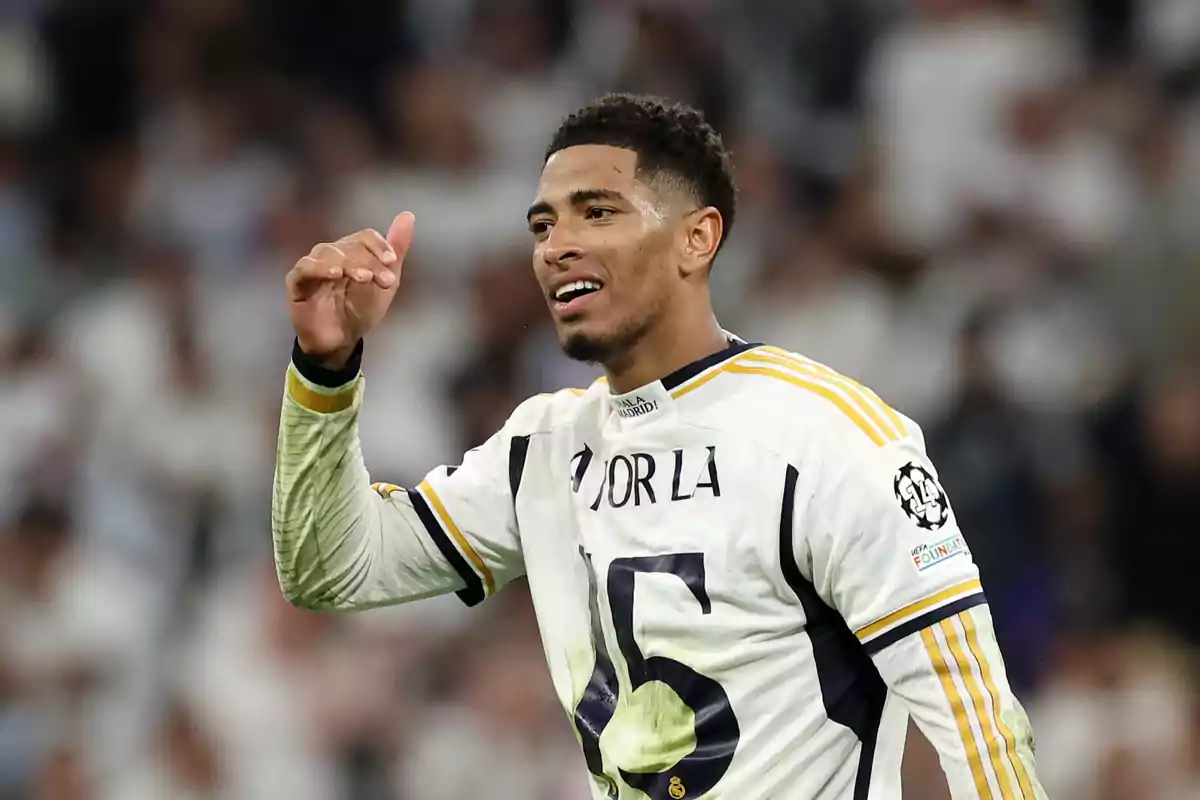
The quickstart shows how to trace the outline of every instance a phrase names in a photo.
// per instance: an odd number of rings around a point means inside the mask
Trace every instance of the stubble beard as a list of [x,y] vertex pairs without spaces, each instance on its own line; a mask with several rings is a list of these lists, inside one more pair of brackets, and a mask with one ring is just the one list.
[[642,319],[627,321],[613,331],[603,334],[589,334],[581,331],[568,333],[561,341],[562,350],[572,360],[609,367],[615,367],[628,360],[633,349],[647,334],[652,326],[653,314]]

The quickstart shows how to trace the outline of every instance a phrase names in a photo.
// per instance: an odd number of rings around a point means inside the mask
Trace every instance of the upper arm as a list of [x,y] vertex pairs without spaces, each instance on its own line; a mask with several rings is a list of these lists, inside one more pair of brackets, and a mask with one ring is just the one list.
[[797,537],[798,563],[810,565],[813,583],[826,601],[837,610],[869,653],[876,653],[897,641],[985,601],[977,569],[948,498],[917,438],[909,436],[880,447],[853,441],[825,450],[803,537]]
[[1008,684],[976,565],[949,502],[916,433],[874,449],[846,440],[838,448],[823,447],[805,517],[803,537],[797,531],[796,562],[807,567],[817,593],[839,614],[875,664],[881,678],[902,703],[937,750],[954,798],[988,797],[994,785],[1003,797],[1043,798],[1036,778],[1031,733],[1024,712]]
[[525,457],[530,436],[528,423],[532,405],[541,400],[535,397],[518,409],[503,428],[478,447],[467,452],[459,466],[441,466],[429,472],[418,486],[407,492],[420,520],[438,548],[459,574],[465,585],[457,594],[467,605],[476,605],[525,572],[520,536],[515,510],[515,492],[525,467]]

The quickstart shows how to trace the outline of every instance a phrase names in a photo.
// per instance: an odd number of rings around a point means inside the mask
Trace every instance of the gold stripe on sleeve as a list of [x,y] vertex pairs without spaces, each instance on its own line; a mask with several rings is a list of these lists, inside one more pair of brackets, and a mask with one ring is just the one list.
[[[970,661],[965,655],[952,619],[943,620],[941,624],[945,638],[973,705],[992,769],[996,776],[1002,800],[1013,800],[1012,786],[1001,750],[1001,741],[994,730]],[[961,620],[967,616],[968,612],[957,615]]]
[[935,606],[954,599],[959,596],[983,590],[980,580],[976,578],[961,583],[944,590],[924,599],[912,603],[858,630],[856,634],[860,641],[865,641],[886,629]]
[[470,560],[482,577],[485,585],[487,597],[495,593],[495,583],[493,574],[486,564],[459,529],[450,516],[437,493],[427,481],[422,481],[417,488],[426,497],[434,508],[444,527],[452,536],[465,556]]
[[331,393],[323,393],[310,388],[302,379],[294,367],[289,366],[287,377],[287,391],[294,401],[307,410],[319,413],[334,413],[346,410],[353,405],[358,385],[357,379]]
[[962,699],[954,682],[953,675],[948,666],[932,628],[925,628],[921,632],[923,642],[941,683],[956,722],[960,738],[964,746],[967,760],[979,797],[985,800],[991,800],[992,796],[983,767],[977,744]]
[[1004,743],[1019,785],[1022,800],[1033,800],[1036,796],[1020,755],[1015,737],[1004,722],[1001,712],[999,702],[1000,695],[993,681],[990,668],[979,642],[975,623],[970,612],[964,612],[961,616],[968,646],[979,665],[984,687],[990,696],[992,709],[996,724]]

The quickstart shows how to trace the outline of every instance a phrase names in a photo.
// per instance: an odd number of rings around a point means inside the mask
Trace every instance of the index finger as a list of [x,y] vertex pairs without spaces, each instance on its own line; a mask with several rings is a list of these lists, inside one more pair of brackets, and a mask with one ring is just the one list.
[[359,232],[352,237],[356,241],[366,247],[382,264],[389,265],[396,262],[397,256],[393,248],[379,232],[373,229],[366,229]]

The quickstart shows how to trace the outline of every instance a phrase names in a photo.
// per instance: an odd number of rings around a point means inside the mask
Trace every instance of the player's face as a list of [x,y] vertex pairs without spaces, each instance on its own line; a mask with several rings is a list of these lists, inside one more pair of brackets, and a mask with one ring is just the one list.
[[530,229],[535,239],[533,262],[535,273],[547,299],[564,351],[574,359],[607,363],[625,353],[649,331],[665,308],[679,276],[673,265],[680,217],[661,193],[637,178],[635,151],[601,145],[570,147],[553,155],[543,168],[536,200],[529,212]]

